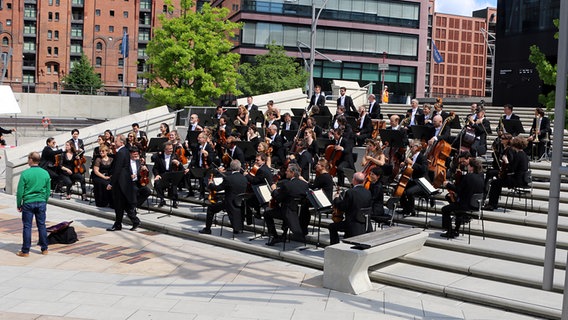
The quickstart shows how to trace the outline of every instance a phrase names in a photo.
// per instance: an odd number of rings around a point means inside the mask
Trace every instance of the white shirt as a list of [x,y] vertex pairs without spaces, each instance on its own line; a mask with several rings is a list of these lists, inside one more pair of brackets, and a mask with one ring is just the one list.
[[137,179],[137,166],[136,161],[131,159],[130,161],[130,165],[132,174],[136,175],[135,176],[132,180],[132,181],[136,181]]
[[164,154],[165,164],[166,171],[169,171],[170,163],[170,161],[171,155]]

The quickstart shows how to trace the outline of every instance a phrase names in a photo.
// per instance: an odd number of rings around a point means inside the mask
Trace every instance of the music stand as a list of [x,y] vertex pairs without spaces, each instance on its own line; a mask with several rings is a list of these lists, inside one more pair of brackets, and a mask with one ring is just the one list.
[[197,147],[198,143],[198,139],[197,141],[198,135],[203,131],[188,131],[186,137],[188,141],[188,146],[189,144],[190,149],[196,147]]
[[258,110],[254,110],[249,112],[249,120],[250,122],[255,124],[255,126],[258,122],[263,123],[264,121],[264,116],[262,112]]
[[379,132],[380,138],[381,136],[381,141],[386,142],[388,142],[390,147],[393,148],[399,148],[404,146],[404,134],[402,131],[398,130],[394,130],[380,129]]
[[[441,189],[436,189],[426,178],[422,177],[414,181],[416,181],[416,182],[421,188],[424,193],[424,195],[422,195],[422,199],[424,199],[426,203],[429,203],[434,195],[441,193]],[[428,228],[428,210],[425,210],[425,219],[424,230]],[[420,199],[419,202],[420,204]]]
[[292,108],[289,110],[291,110],[294,116],[298,117],[302,117],[305,111],[303,108]]
[[503,120],[503,125],[506,131],[506,132],[510,133],[514,136],[516,136],[521,133],[525,133],[521,120],[517,119],[511,119],[507,120]]
[[456,129],[460,130],[461,128],[460,120],[459,119],[459,115],[455,114],[454,119],[449,122],[449,125],[451,129]]
[[323,115],[314,115],[313,117],[316,122],[316,124],[320,126],[323,129],[329,129],[330,125],[331,117]]
[[254,147],[253,142],[249,141],[235,141],[235,145],[240,148],[243,152],[245,157],[245,161],[249,161],[255,158],[257,150]]
[[[177,187],[183,178],[184,176],[184,172],[182,171],[175,171],[173,172],[166,172],[161,175],[161,180],[163,181],[159,182],[167,185],[168,193],[170,188],[177,188]],[[168,216],[170,216],[173,210],[173,205],[170,205],[170,210],[168,214],[161,216],[156,219],[159,219]],[[170,200],[174,201],[173,199]]]
[[283,130],[282,132],[281,130],[281,135],[285,140],[286,141],[290,142],[294,140],[294,139],[298,133],[298,130]]
[[229,120],[230,119],[235,119],[237,115],[238,111],[238,109],[236,108],[227,108],[223,114],[227,116]]
[[148,144],[147,152],[157,152],[162,151],[164,143],[167,142],[168,138],[162,137],[164,138],[151,138]]
[[418,139],[423,141],[427,141],[433,137],[435,133],[435,130],[433,126],[415,125],[410,127],[414,139]]
[[322,214],[326,211],[330,211],[332,205],[331,203],[323,191],[324,190],[318,189],[320,190],[309,190],[307,193],[307,198],[311,204],[315,209],[318,216],[318,233],[316,245],[316,249],[319,245],[320,241],[321,219]]

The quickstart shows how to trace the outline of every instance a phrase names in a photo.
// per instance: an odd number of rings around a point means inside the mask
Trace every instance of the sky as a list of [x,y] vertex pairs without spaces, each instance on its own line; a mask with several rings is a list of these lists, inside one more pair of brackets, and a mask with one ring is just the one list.
[[436,0],[436,12],[453,14],[467,16],[471,16],[472,12],[479,9],[483,9],[487,7],[497,7],[497,0]]

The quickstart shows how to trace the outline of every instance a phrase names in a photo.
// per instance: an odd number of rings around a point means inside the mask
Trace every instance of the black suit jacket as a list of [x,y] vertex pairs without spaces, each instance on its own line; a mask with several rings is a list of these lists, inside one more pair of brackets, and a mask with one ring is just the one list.
[[[449,125],[445,125],[443,129],[439,134],[437,138],[438,141],[442,140],[447,141],[449,141],[451,134],[451,129]],[[435,128],[432,123],[426,124],[427,127],[431,127],[434,131],[435,133]]]
[[[415,115],[415,125],[424,125],[424,114],[422,109],[418,108]],[[411,117],[412,113],[412,109],[408,109],[406,113]]]
[[[208,153],[207,160],[208,165],[211,166],[212,162],[217,164],[217,158],[214,150],[211,144],[206,142],[205,149]],[[200,147],[197,147],[197,148],[193,150],[193,153],[191,165],[198,168],[200,167],[199,165],[200,151]]]
[[257,171],[255,176],[250,175],[246,175],[247,180],[249,181],[251,185],[257,185],[264,184],[273,182],[273,175],[271,170],[265,163],[264,165],[260,167]]
[[242,149],[237,146],[236,145],[233,151],[231,149],[227,150],[228,154],[230,155],[232,159],[237,160],[241,161],[241,165],[244,165],[245,161],[245,157],[244,152]]
[[223,202],[226,211],[234,216],[240,214],[240,205],[242,204],[236,202],[238,195],[246,192],[247,184],[247,178],[241,173],[237,171],[233,172],[230,172],[225,175],[221,184],[217,186],[213,183],[209,184],[209,189],[217,191],[221,190],[225,190],[225,197]]
[[302,229],[300,225],[298,210],[297,210],[299,201],[305,204],[305,200],[308,190],[308,183],[296,178],[289,180],[284,180],[280,183],[279,188],[273,191],[273,196],[280,205],[286,221],[291,231],[295,234],[302,234]]
[[370,191],[364,188],[362,184],[347,190],[344,195],[342,200],[340,197],[335,198],[333,202],[336,207],[340,210],[345,212],[345,222],[350,223],[363,223],[356,220],[362,218],[356,216],[361,210],[363,208],[372,208],[372,195]]
[[281,130],[287,130],[294,131],[299,129],[299,125],[297,121],[292,120],[290,124],[290,128],[288,129],[286,129],[286,122],[282,121],[281,124]]
[[382,183],[379,181],[375,182],[370,185],[370,189],[372,196],[372,211],[373,215],[384,215],[384,189]]
[[427,158],[425,157],[423,152],[420,152],[418,156],[412,166],[413,171],[412,175],[412,179],[417,179],[422,177],[426,177],[426,176],[428,172],[428,165]]
[[[78,148],[82,150],[86,150],[85,149],[84,143],[82,139],[78,139]],[[75,147],[75,143],[73,139],[69,139],[68,141],[71,145]],[[77,149],[76,151],[78,151]]]
[[369,109],[368,114],[370,114],[371,118],[374,119],[379,119],[381,118],[380,113],[381,113],[380,104],[376,101],[373,102],[373,103],[369,105]]
[[310,99],[310,108],[315,105],[316,105],[320,108],[320,112],[325,105],[325,102],[326,100],[324,95],[320,93],[316,102],[316,94],[314,93]]
[[170,172],[174,171],[174,169],[173,160],[177,159],[176,154],[174,153],[170,156],[168,169],[166,169],[166,163],[165,154],[163,153],[157,153],[152,156],[152,160],[154,164],[152,171],[153,175],[155,176],[164,174],[166,172]]
[[363,125],[362,128],[360,127],[355,128],[355,131],[358,131],[361,135],[370,134],[372,133],[373,129],[371,118],[369,115],[370,114],[366,114],[363,121]]
[[[540,128],[540,133],[538,136],[539,140],[541,141],[547,137],[547,133],[550,134],[551,132],[550,121],[548,117],[543,117],[541,121]],[[531,133],[534,134],[536,129],[536,118],[534,118],[532,124],[531,129]]]
[[55,156],[64,152],[63,150],[59,149],[58,148],[55,152],[50,146],[45,146],[42,152],[39,165],[40,167],[45,169],[47,168],[54,167],[55,161]]
[[307,181],[309,181],[310,168],[311,169],[313,165],[312,158],[312,156],[310,152],[306,150],[306,151],[301,154],[302,155],[298,154],[295,155],[296,157],[294,161],[295,162],[300,166],[301,170],[301,174],[303,178]]
[[252,111],[258,111],[258,106],[254,104],[252,104],[249,108],[249,105],[246,105],[246,107],[249,112]]
[[[346,109],[346,111],[351,111],[357,113],[357,110],[354,105],[352,98],[349,96],[345,95],[344,102],[344,104],[343,104]],[[341,98],[340,96],[337,100],[337,106],[340,106],[341,104]]]
[[484,177],[482,173],[469,173],[464,175],[462,179],[458,185],[450,184],[446,185],[448,189],[456,192],[457,196],[457,200],[459,205],[461,209],[466,210],[472,209],[470,205],[472,194],[480,193],[484,193]]
[[112,186],[113,194],[122,193],[129,203],[134,206],[136,205],[136,194],[133,182],[131,176],[130,157],[130,153],[126,147],[123,147],[118,150],[112,162],[111,169],[111,177],[110,181]]

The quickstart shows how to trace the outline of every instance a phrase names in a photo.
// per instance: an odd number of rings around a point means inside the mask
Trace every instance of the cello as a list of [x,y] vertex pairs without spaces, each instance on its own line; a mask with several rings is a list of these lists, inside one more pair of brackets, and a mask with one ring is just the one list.
[[329,171],[330,175],[335,176],[336,176],[337,170],[337,164],[341,158],[343,154],[342,150],[337,150],[336,147],[340,146],[340,145],[342,141],[343,137],[341,137],[341,131],[339,132],[334,132],[334,134],[340,134],[340,137],[337,144],[333,144],[326,147],[324,155],[325,159],[328,161],[329,167]]
[[[446,161],[449,157],[452,150],[451,145],[447,141],[441,140],[434,145],[433,150],[429,151],[428,156],[428,169],[434,173],[433,186],[438,189],[443,183],[446,179],[446,172],[447,170]],[[446,125],[455,118],[455,113],[451,111],[450,115],[445,119],[443,124],[439,132],[439,134],[443,131]]]
[[[332,214],[332,220],[334,223],[338,223],[344,220],[344,211],[342,211],[336,206],[334,206]],[[340,188],[337,184],[336,186],[336,193],[342,201],[344,194],[345,193],[340,193]]]

